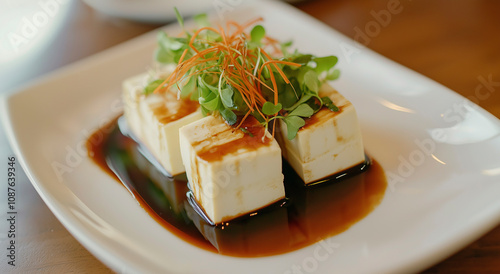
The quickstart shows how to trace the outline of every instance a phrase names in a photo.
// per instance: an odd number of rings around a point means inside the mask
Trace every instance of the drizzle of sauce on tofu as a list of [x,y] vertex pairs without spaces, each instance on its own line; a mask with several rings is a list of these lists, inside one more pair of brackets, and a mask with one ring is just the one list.
[[305,123],[305,125],[299,130],[303,130],[309,128],[313,128],[319,125],[320,125],[326,121],[329,121],[329,118],[335,117],[337,115],[341,114],[345,107],[348,107],[346,106],[339,106],[339,111],[332,111],[325,107],[324,107],[312,116],[304,119]]
[[[240,218],[213,227],[202,219],[188,203],[186,193],[189,191],[185,174],[173,178],[167,177],[150,164],[139,151],[136,143],[119,132],[114,121],[110,126],[116,128],[99,130],[87,140],[89,155],[103,170],[115,177],[126,178],[122,182],[149,215],[169,231],[180,238],[203,249],[230,256],[245,257],[256,257],[280,254],[303,248],[337,234],[341,233],[366,216],[382,201],[387,185],[386,177],[381,167],[376,161],[372,160],[370,165],[357,166],[340,175],[326,179],[332,181],[313,186],[304,186],[301,179],[284,160],[283,167],[284,181],[287,200],[284,204],[278,204],[250,214],[248,218]],[[359,171],[364,168],[364,172]]]
[[176,95],[171,93],[166,93],[165,97],[166,96],[173,97],[167,101],[176,103],[172,106],[168,106],[165,104],[161,104],[156,107],[153,111],[155,117],[159,117],[159,123],[166,124],[173,121],[176,121],[194,112],[198,109],[199,105],[195,102],[188,99],[182,99],[177,100]]
[[[207,145],[202,147],[197,151],[197,155],[204,161],[211,162],[220,161],[226,155],[234,153],[242,147],[248,150],[255,150],[263,146],[269,146],[271,139],[265,136],[266,130],[254,117],[250,116],[243,123],[240,128],[244,129],[248,132],[243,134],[243,131],[227,126],[226,131],[219,132],[211,137],[217,138],[218,135],[225,134],[237,135],[240,137],[218,145]],[[195,146],[199,146],[199,142],[192,145]]]

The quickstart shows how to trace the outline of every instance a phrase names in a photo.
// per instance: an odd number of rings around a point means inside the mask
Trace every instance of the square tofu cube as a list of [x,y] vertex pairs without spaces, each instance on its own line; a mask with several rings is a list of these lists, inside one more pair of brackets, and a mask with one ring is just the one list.
[[365,159],[363,143],[357,116],[353,105],[337,91],[325,84],[320,91],[320,97],[328,96],[341,111],[334,112],[325,107],[306,120],[305,126],[300,129],[293,140],[288,140],[286,124],[280,120],[280,144],[282,148],[284,157],[307,185],[321,179],[338,173],[362,163]]
[[144,145],[165,169],[170,175],[174,176],[185,172],[180,153],[178,132],[180,127],[202,118],[203,117],[199,109],[198,103],[187,100],[177,98],[177,93],[171,90],[161,94],[152,94],[146,95],[142,92],[148,81],[149,77],[148,74],[142,74],[126,80],[123,85],[124,110],[124,114],[130,129],[137,139]]
[[185,166],[190,188],[196,201],[213,223],[218,224],[255,211],[277,202],[285,197],[283,181],[281,150],[275,139],[252,117],[247,118],[242,127],[248,130],[252,135],[244,133],[229,126],[220,117],[208,116],[179,129],[182,159]]

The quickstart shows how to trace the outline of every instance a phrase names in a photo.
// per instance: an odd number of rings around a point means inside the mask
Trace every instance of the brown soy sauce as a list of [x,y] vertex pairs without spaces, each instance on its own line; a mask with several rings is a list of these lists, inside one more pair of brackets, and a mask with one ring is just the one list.
[[[118,129],[115,121],[112,126],[116,128],[106,135],[104,141],[97,144],[86,142],[89,154],[99,166],[109,173],[114,174],[155,220],[177,236],[194,245],[207,250],[225,255],[241,257],[254,257],[274,255],[293,251],[312,244],[321,239],[341,233],[370,213],[382,201],[387,185],[385,175],[380,165],[374,159],[340,174],[324,179],[323,183],[312,186],[304,186],[300,178],[287,163],[283,161],[283,172],[285,180],[286,201],[251,214],[245,218],[241,218],[215,226],[208,224],[189,203],[187,196],[188,191],[187,180],[184,174],[173,178],[167,176],[154,167],[143,155],[139,146],[131,139],[123,135]],[[104,134],[98,131],[94,134]]]

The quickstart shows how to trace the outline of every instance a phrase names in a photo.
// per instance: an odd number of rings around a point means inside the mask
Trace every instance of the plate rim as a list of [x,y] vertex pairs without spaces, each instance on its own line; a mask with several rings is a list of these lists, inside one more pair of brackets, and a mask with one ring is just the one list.
[[[9,143],[31,183],[44,202],[57,218],[78,241],[97,258],[116,271],[123,265],[123,261],[119,260],[119,256],[114,256],[106,253],[104,248],[98,248],[90,244],[92,238],[75,225],[73,217],[54,205],[59,202],[51,197],[44,185],[27,162],[21,146],[17,141],[16,130],[11,118],[14,112],[8,103],[21,96],[26,96],[30,89],[44,83],[55,81],[74,70],[106,57],[110,53],[116,53],[127,49],[135,44],[140,45],[145,40],[149,40],[159,29],[155,29],[137,37],[62,67],[38,78],[29,84],[21,86],[14,91],[0,96],[1,116],[2,123]],[[465,246],[491,229],[500,222],[500,208],[493,208],[487,213],[477,221],[483,225],[476,224],[473,230],[464,228],[467,232],[461,241],[456,241],[453,247],[447,246],[440,246],[436,248],[436,252],[427,254],[426,258],[421,257],[397,268],[390,269],[396,271],[406,271],[421,270],[447,257]],[[396,65],[437,84],[445,88],[440,91],[465,99],[463,96],[425,76],[391,60],[370,49],[364,48],[371,54],[375,54]],[[331,31],[335,32],[349,40],[351,39],[323,23],[300,11],[283,3],[272,3],[268,2],[267,5],[284,8],[300,13],[312,23],[321,25]],[[498,118],[484,109],[479,107],[482,115],[490,116],[486,118],[499,122]],[[133,265],[127,265],[127,271],[139,272],[143,269],[141,265]]]

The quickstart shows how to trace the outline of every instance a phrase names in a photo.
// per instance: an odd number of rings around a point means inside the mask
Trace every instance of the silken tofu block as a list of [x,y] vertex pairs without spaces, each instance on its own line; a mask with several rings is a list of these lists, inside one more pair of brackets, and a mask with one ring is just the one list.
[[123,84],[124,114],[130,129],[140,142],[147,147],[151,153],[165,169],[170,175],[174,176],[185,172],[180,153],[178,132],[180,127],[202,118],[198,103],[190,101],[186,99],[178,99],[177,94],[174,90],[166,91],[165,93],[144,95],[143,91],[148,82],[151,77],[145,73],[126,80]]
[[253,137],[229,126],[220,117],[208,116],[179,129],[182,159],[185,166],[190,188],[196,201],[213,223],[218,224],[255,211],[279,201],[285,197],[283,181],[281,150],[275,139],[252,117],[246,119],[242,127],[252,133]]
[[320,97],[328,96],[339,109],[339,112],[334,112],[324,107],[310,118],[305,119],[307,124],[298,131],[296,137],[292,140],[288,140],[286,135],[287,131],[285,122],[280,121],[280,142],[283,152],[284,157],[303,180],[305,184],[309,184],[362,163],[365,159],[364,150],[361,133],[356,112],[353,105],[337,91],[326,84],[320,89]]

